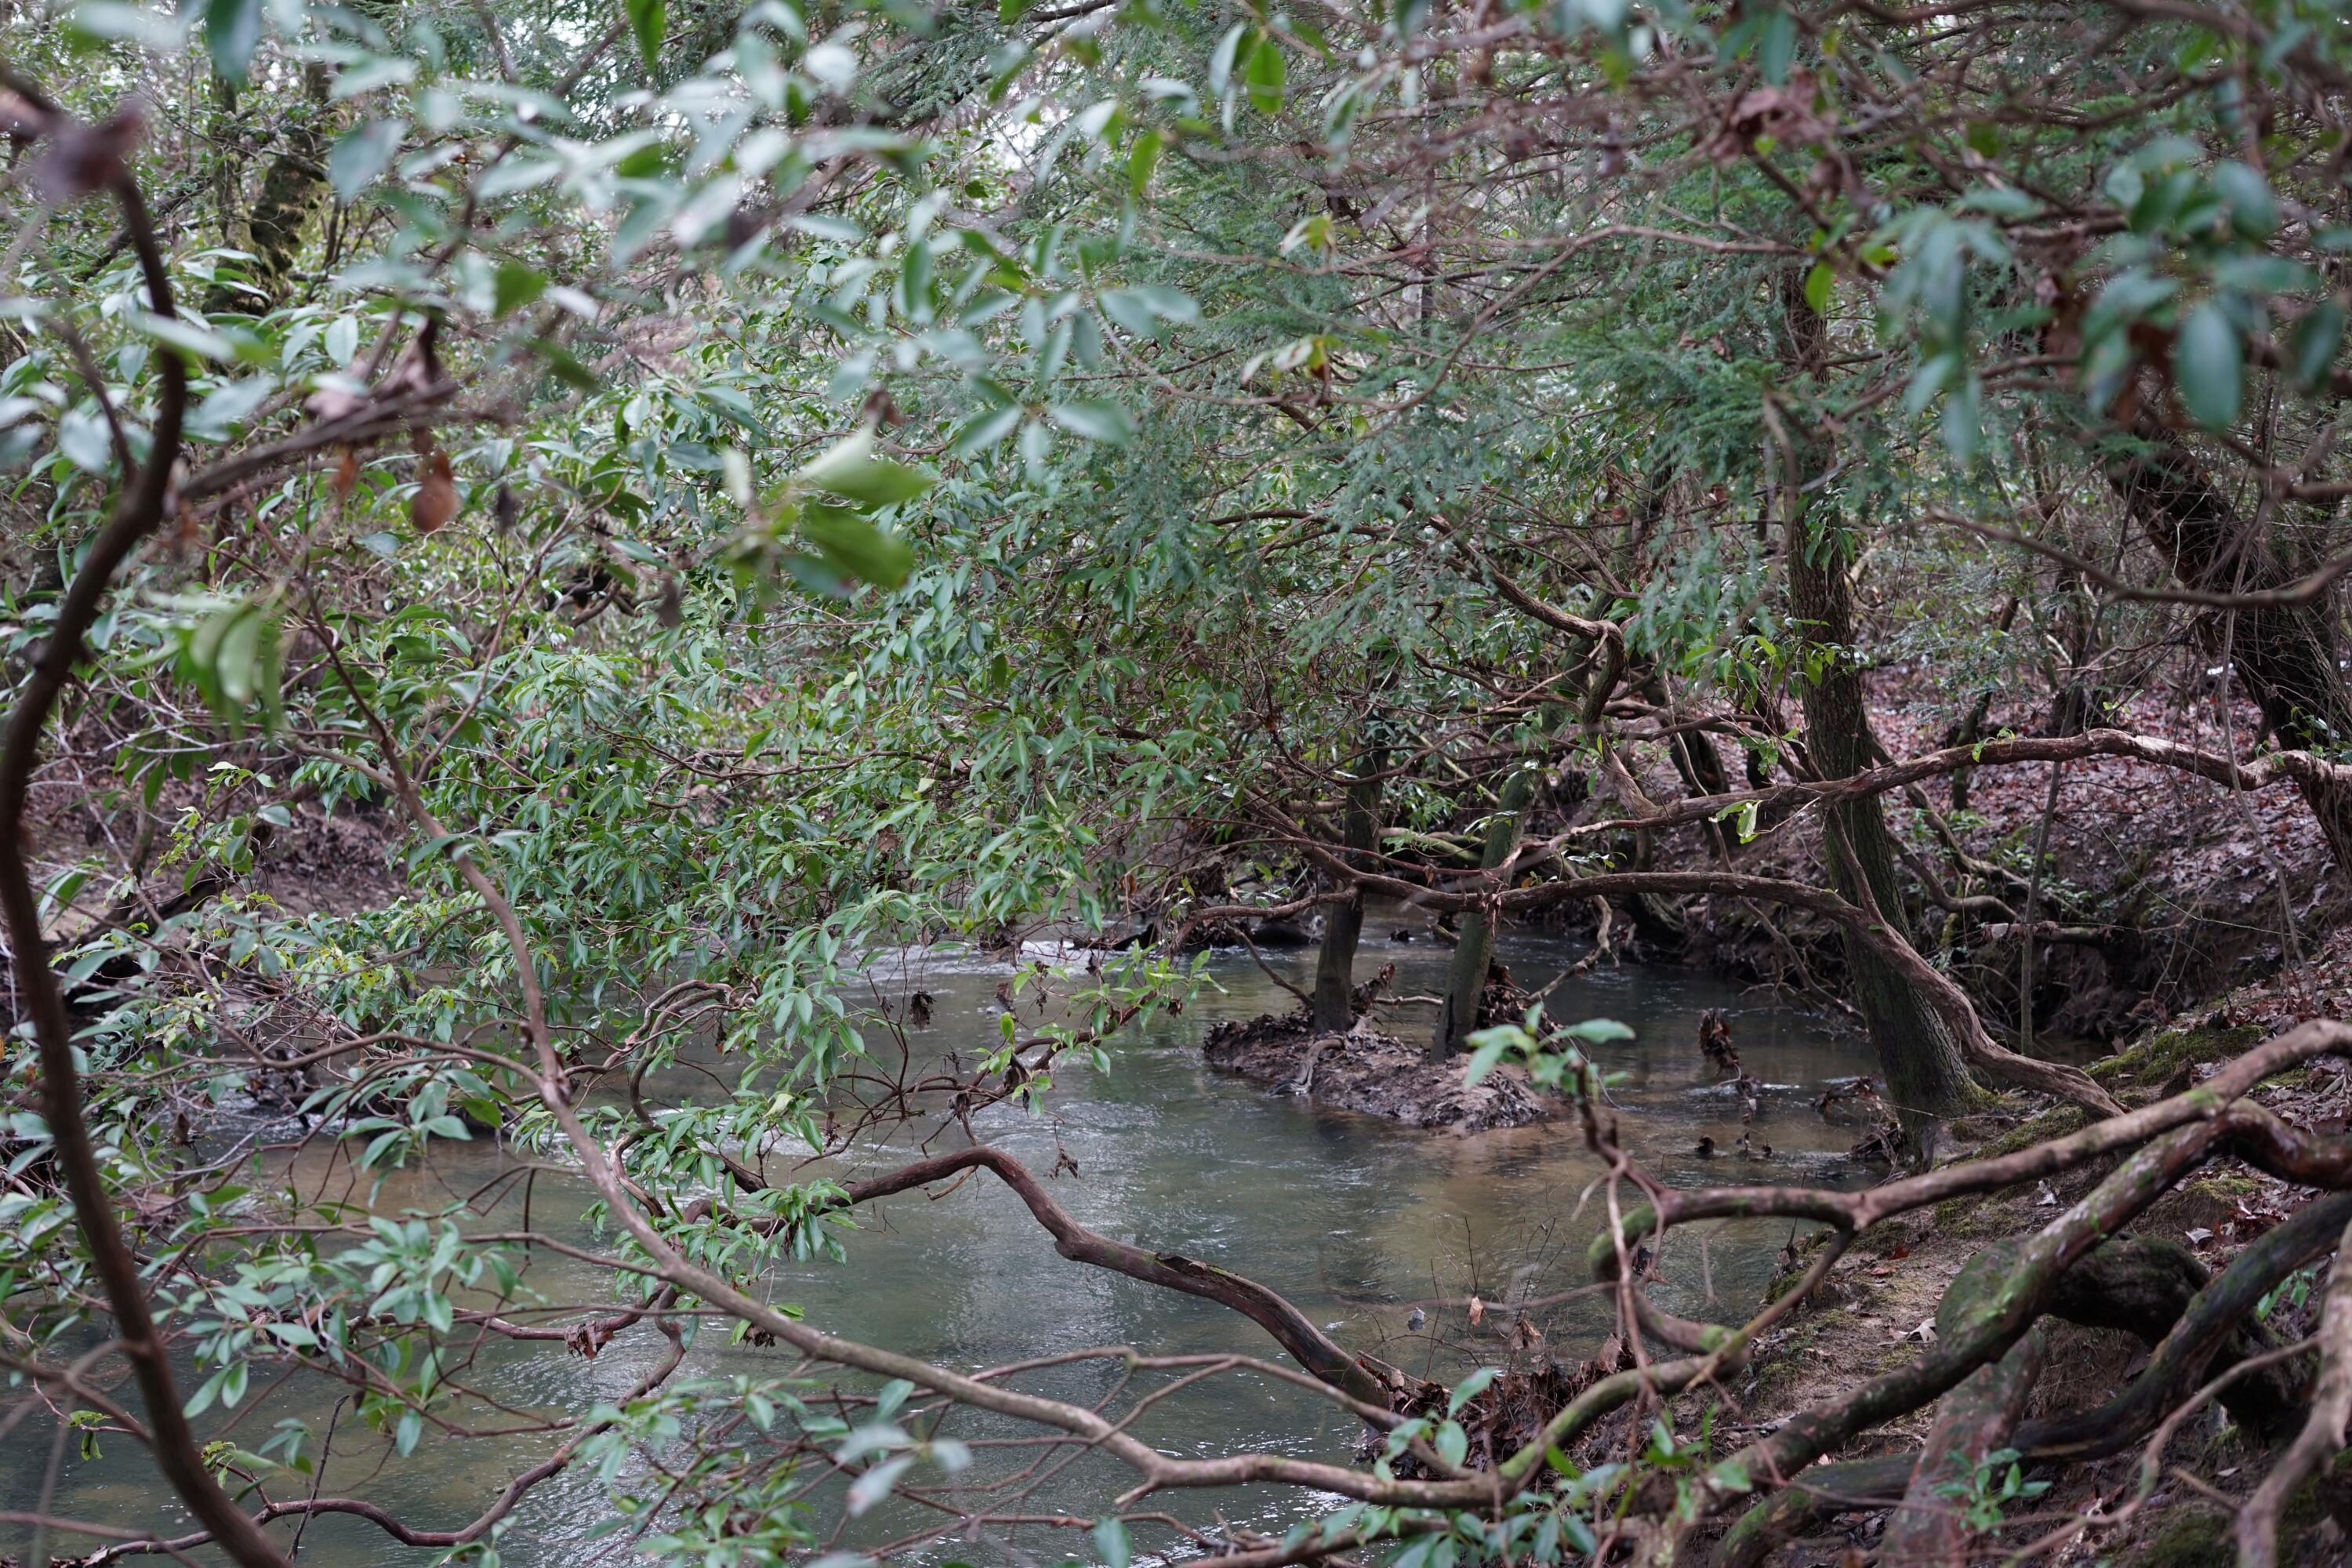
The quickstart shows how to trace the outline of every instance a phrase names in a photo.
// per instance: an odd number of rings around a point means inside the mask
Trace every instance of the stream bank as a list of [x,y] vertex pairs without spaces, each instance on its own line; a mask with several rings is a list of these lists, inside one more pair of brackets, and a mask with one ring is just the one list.
[[[1938,1305],[1951,1281],[1983,1253],[2037,1233],[2116,1168],[2113,1156],[2063,1174],[1887,1220],[1866,1231],[1726,1388],[1668,1401],[1667,1422],[1686,1437],[1708,1422],[1717,1451],[1734,1448],[1921,1356],[1934,1341]],[[2038,1525],[2005,1542],[2080,1522],[2070,1537],[2036,1561],[2125,1568],[2198,1568],[2232,1559],[2230,1510],[2262,1479],[2277,1431],[2259,1431],[2233,1394],[2182,1426],[2166,1450],[2163,1478],[2141,1508],[2126,1509],[2140,1481],[2141,1443],[2095,1462],[2022,1467],[2024,1478],[2050,1482],[2046,1494],[2009,1504],[2008,1518]],[[2226,994],[2181,1026],[2147,1030],[2129,1047],[2090,1065],[2091,1075],[2131,1109],[2186,1090],[2226,1062],[2305,1016],[2346,1015],[2352,940],[2340,931],[2304,963]],[[1808,1477],[1834,1500],[1806,1507],[1784,1538],[1746,1568],[1875,1563],[1909,1470],[1903,1461],[1927,1440],[1938,1407],[1933,1403],[1832,1448]],[[2315,1201],[2315,1193],[2228,1157],[2210,1160],[2120,1232],[2178,1256],[2191,1279],[2213,1276]],[[2047,1353],[2021,1419],[2030,1422],[2100,1408],[2142,1371],[2165,1324],[2085,1323],[2079,1306],[2042,1320]],[[2352,1477],[2337,1468],[2307,1483],[2286,1511],[2279,1561],[2321,1568],[2352,1561]],[[2089,1120],[2081,1109],[2012,1092],[1994,1110],[1954,1123],[1961,1160],[2010,1153],[2077,1130]],[[2254,1100],[2289,1123],[2336,1134],[2352,1122],[2352,1064],[2322,1058],[2257,1091]],[[2325,1264],[2274,1293],[2259,1331],[2280,1343],[2315,1330],[2329,1274]],[[1794,1284],[1820,1244],[1790,1230],[1774,1278],[1757,1297],[1725,1295],[1714,1321],[1735,1321]],[[1651,1417],[1627,1409],[1598,1423],[1572,1450],[1580,1464],[1620,1457]],[[2269,1400],[2299,1426],[2307,1367],[2291,1362],[2262,1376],[2291,1374]],[[1694,1258],[1668,1254],[1656,1291],[1688,1287]]]

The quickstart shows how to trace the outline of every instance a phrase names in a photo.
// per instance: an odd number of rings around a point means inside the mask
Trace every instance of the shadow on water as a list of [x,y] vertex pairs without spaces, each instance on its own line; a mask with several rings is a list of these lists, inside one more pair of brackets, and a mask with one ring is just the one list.
[[[1588,1357],[1609,1329],[1605,1305],[1573,1293],[1595,1220],[1597,1164],[1565,1121],[1466,1137],[1418,1131],[1290,1100],[1206,1070],[1197,1047],[1207,1025],[1292,1005],[1246,954],[1218,954],[1211,967],[1220,988],[1120,1040],[1108,1075],[1066,1068],[1043,1117],[1001,1105],[977,1118],[977,1131],[1045,1173],[1064,1157],[1076,1167],[1048,1184],[1072,1215],[1100,1233],[1238,1270],[1284,1292],[1341,1342],[1443,1380],[1528,1354]],[[1279,1354],[1255,1325],[1216,1306],[1063,1260],[1019,1200],[989,1175],[975,1175],[943,1195],[909,1192],[863,1211],[846,1265],[794,1265],[773,1275],[770,1293],[823,1328],[963,1370],[1117,1344],[1159,1353]],[[1630,1147],[1664,1182],[1866,1180],[1842,1158],[1853,1132],[1826,1123],[1806,1101],[1828,1083],[1871,1069],[1864,1043],[1816,1017],[1691,971],[1626,965],[1570,978],[1549,999],[1550,1016],[1618,1018],[1635,1037],[1601,1048]],[[364,1497],[419,1526],[447,1529],[472,1519],[509,1473],[548,1451],[543,1433],[478,1440],[427,1435],[415,1456],[388,1463],[381,1438],[342,1426],[324,1490]],[[1344,1461],[1358,1431],[1311,1394],[1258,1378],[1226,1375],[1152,1407],[1134,1430],[1172,1453],[1202,1456],[1255,1448]],[[623,1395],[664,1351],[660,1337],[640,1327],[588,1361],[558,1347],[485,1343],[467,1377],[509,1409],[558,1414]],[[1692,1314],[1738,1314],[1757,1301],[1789,1232],[1784,1222],[1728,1223],[1663,1259],[1662,1304]],[[498,1544],[504,1563],[530,1567],[627,1560],[629,1548],[588,1539],[611,1512],[595,1478],[569,1471],[532,1490]],[[996,1038],[1003,961],[930,952],[893,965],[886,982],[932,992],[936,1019],[914,1047],[975,1055]],[[96,1462],[68,1455],[55,1510],[120,1526],[185,1522],[132,1444],[114,1437]],[[1739,1100],[1708,1072],[1695,1043],[1701,1013],[1724,1008],[1748,1070],[1767,1083],[1752,1136],[1771,1158],[1696,1157],[1702,1135],[1727,1151],[1739,1134]],[[488,1180],[508,1156],[486,1142],[437,1145],[432,1161],[387,1183],[381,1206],[437,1209]],[[428,1560],[351,1519],[325,1517],[308,1527],[301,1561],[326,1566]],[[1020,1511],[1094,1517],[1131,1477],[1083,1459],[1027,1491]],[[1390,941],[1394,921],[1370,924],[1360,969],[1396,962],[1400,994],[1435,990],[1450,956],[1442,947]],[[1580,954],[1567,938],[1508,932],[1497,953],[1524,984],[1541,984]],[[1313,1504],[1294,1495],[1240,1492],[1189,1500],[1188,1512],[1275,1527]],[[775,1375],[782,1356],[705,1334],[690,1353],[688,1373]],[[1113,1392],[1111,1365],[1092,1361],[1024,1375],[1018,1387],[1088,1404]],[[0,1470],[6,1508],[36,1504],[50,1433],[25,1429]],[[250,1447],[287,1415],[323,1431],[331,1410],[265,1391],[251,1398],[235,1436]],[[530,1196],[534,1227],[584,1239],[577,1185],[541,1177]],[[1071,1542],[1034,1530],[1004,1548],[970,1541],[929,1556],[1052,1563]],[[878,1541],[920,1526],[921,1509],[894,1500],[857,1521],[845,1541]],[[896,1166],[909,1150],[879,1138],[808,1173],[856,1174]],[[550,1300],[577,1300],[591,1276],[536,1263],[532,1281]],[[964,1413],[945,1430],[969,1439],[1012,1436],[1011,1430]],[[1267,953],[1269,966],[1303,984],[1312,954]],[[1426,1027],[1427,1009],[1403,1008],[1390,1026],[1408,1036]],[[986,1448],[981,1465],[1026,1463],[1034,1454]],[[708,1077],[679,1073],[672,1090],[707,1093]],[[1474,1329],[1469,1297],[1489,1305]]]

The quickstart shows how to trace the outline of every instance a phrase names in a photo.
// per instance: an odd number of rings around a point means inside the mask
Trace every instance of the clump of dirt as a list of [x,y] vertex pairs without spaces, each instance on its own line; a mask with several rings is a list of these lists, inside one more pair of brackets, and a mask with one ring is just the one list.
[[1559,1109],[1512,1068],[1499,1068],[1475,1085],[1465,1084],[1464,1062],[1431,1063],[1419,1047],[1360,1025],[1349,1032],[1317,1032],[1305,1015],[1293,1014],[1221,1023],[1211,1029],[1202,1045],[1210,1066],[1321,1105],[1366,1113],[1410,1126],[1469,1132],[1524,1125],[1556,1115]]
[[[1410,1418],[1453,1419],[1461,1424],[1467,1438],[1466,1461],[1472,1468],[1490,1469],[1538,1436],[1550,1419],[1602,1378],[1631,1365],[1622,1340],[1612,1334],[1593,1357],[1580,1361],[1555,1359],[1542,1349],[1540,1333],[1532,1333],[1536,1353],[1496,1370],[1485,1388],[1457,1407],[1445,1384],[1416,1380],[1397,1391],[1391,1403],[1395,1413]],[[1432,1473],[1409,1453],[1392,1459],[1393,1474],[1415,1479]],[[1386,1446],[1382,1437],[1368,1431],[1359,1442],[1359,1458],[1367,1460],[1380,1455]],[[1521,1318],[1521,1333],[1531,1331],[1532,1324]]]

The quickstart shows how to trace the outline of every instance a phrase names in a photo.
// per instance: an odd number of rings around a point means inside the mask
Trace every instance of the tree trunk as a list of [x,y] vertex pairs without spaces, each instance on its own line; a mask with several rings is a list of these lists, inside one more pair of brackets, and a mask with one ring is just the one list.
[[[1687,793],[1702,797],[1727,793],[1730,786],[1721,758],[1711,737],[1703,730],[1691,729],[1675,731],[1669,742],[1669,754]],[[1672,719],[1681,717],[1667,679],[1653,666],[1642,669],[1637,686],[1645,698]],[[1727,862],[1738,847],[1738,839],[1720,823],[1709,821],[1701,825],[1704,833],[1720,858]]]
[[[1784,542],[1799,668],[1818,669],[1817,678],[1800,681],[1809,762],[1822,779],[1843,778],[1865,771],[1876,761],[1863,680],[1853,660],[1856,637],[1844,549],[1830,528],[1811,526],[1801,480],[1822,467],[1811,440],[1792,435],[1801,449],[1782,454],[1790,469],[1781,489],[1786,509]],[[1980,1106],[1987,1097],[1966,1069],[1961,1043],[1926,994],[1872,947],[1847,933],[1843,943],[1855,999],[1872,1039],[1888,1093],[1916,1152],[1931,1147],[1935,1121]],[[1874,904],[1885,930],[1907,943],[1908,924],[1894,847],[1877,795],[1828,809],[1825,853],[1832,888],[1853,903]],[[1800,274],[1791,269],[1783,279],[1783,301],[1801,371],[1810,376],[1826,358],[1823,322],[1804,299]]]
[[[1428,1060],[1441,1064],[1464,1048],[1467,1037],[1477,1027],[1477,1014],[1491,963],[1495,935],[1493,910],[1479,907],[1465,913],[1444,999],[1427,1053]],[[1501,787],[1496,813],[1487,822],[1481,867],[1491,871],[1502,866],[1517,848],[1523,817],[1535,792],[1538,770],[1530,761],[1517,766]]]
[[[2145,413],[2135,424],[2136,449],[2106,462],[2106,476],[2132,516],[2185,586],[2211,593],[2246,593],[2286,586],[2295,575],[2213,483],[2197,457]],[[2226,643],[2237,677],[2263,712],[2265,728],[2284,747],[2318,751],[2352,742],[2352,696],[2338,668],[2333,596],[2324,595],[2306,603],[2228,612],[2234,624],[2208,639],[2217,650]],[[2339,873],[2352,878],[2352,795],[2325,780],[2299,784],[2334,854]]]
[[[1345,1032],[1355,1025],[1352,972],[1363,921],[1363,899],[1360,888],[1352,888],[1347,900],[1328,907],[1319,950],[1312,1002],[1314,1026],[1320,1032]],[[1381,782],[1374,776],[1359,779],[1349,786],[1342,839],[1351,861],[1377,848]],[[1377,775],[1383,764],[1383,754],[1373,751],[1358,765],[1363,773]]]
[[241,288],[216,282],[203,304],[206,313],[237,312],[261,316],[287,302],[290,284],[311,217],[321,204],[327,188],[326,164],[331,139],[330,79],[325,66],[314,63],[304,68],[305,103],[285,124],[278,150],[267,165],[253,206],[245,218],[246,249],[253,256]]

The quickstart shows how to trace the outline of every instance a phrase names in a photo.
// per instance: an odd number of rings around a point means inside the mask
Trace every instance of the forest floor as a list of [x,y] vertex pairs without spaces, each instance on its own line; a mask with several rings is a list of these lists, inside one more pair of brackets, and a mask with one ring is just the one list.
[[[217,826],[225,810],[200,783],[168,783],[144,810],[134,809],[121,786],[93,787],[91,781],[66,770],[37,780],[27,817],[33,833],[36,879],[46,885],[77,867],[97,869],[52,930],[69,941],[109,916],[118,878],[134,866],[142,870],[142,896],[160,904],[170,901],[214,868],[194,845],[194,836]],[[315,800],[297,797],[289,806],[285,826],[254,823],[252,868],[241,889],[289,914],[352,914],[387,906],[402,896],[405,887],[393,859],[404,833],[401,825],[381,811],[347,803],[331,812]]]

